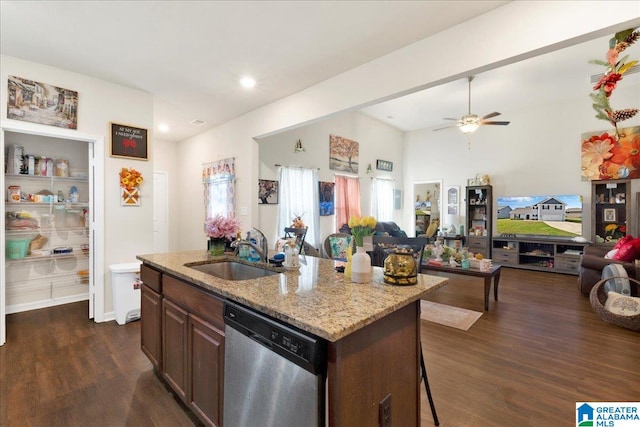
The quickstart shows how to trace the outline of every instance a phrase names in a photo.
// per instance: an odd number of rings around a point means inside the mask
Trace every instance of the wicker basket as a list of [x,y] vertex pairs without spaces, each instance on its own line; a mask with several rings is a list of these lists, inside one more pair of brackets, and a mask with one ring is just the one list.
[[[596,313],[603,321],[617,325],[631,330],[640,331],[640,313],[632,316],[621,316],[605,310],[604,303],[606,302],[607,296],[604,289],[604,285],[607,281],[619,277],[610,277],[599,281],[593,286],[593,287],[590,293],[590,301],[593,308]],[[640,284],[640,281],[632,278],[622,277],[629,280],[632,288],[635,286],[636,290],[635,294],[637,295],[637,291]],[[632,296],[634,293],[632,290]]]

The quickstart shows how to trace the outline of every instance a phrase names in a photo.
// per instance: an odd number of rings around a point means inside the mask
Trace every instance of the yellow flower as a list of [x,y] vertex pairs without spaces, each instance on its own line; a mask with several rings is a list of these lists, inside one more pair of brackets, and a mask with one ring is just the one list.
[[356,216],[353,216],[349,218],[348,222],[348,226],[351,228],[360,225],[360,218]]
[[614,231],[618,228],[617,224],[610,224],[606,226],[605,227],[605,231],[609,232]]

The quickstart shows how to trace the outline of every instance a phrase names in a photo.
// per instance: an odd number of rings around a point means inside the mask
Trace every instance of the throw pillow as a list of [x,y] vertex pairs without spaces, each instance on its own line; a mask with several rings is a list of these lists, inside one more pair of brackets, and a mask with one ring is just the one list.
[[619,250],[618,248],[614,248],[606,254],[605,254],[604,258],[607,259],[614,259],[615,256]]
[[329,242],[331,250],[331,258],[335,260],[347,261],[346,252],[352,240],[351,236],[345,237],[341,237],[333,236],[329,238]]
[[613,249],[618,249],[622,247],[625,243],[634,239],[632,235],[626,235],[617,241],[615,245],[614,244]]
[[613,259],[622,261],[627,262],[631,262],[636,259],[640,258],[640,237],[632,240],[628,241],[621,246],[618,251],[615,255]]
[[640,314],[640,298],[625,296],[616,292],[610,291],[607,296],[607,299],[604,305],[604,309],[617,315],[624,316],[632,316]]

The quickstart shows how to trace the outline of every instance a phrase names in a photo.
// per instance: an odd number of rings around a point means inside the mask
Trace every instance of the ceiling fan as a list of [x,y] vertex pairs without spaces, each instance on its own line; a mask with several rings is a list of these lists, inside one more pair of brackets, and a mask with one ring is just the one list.
[[468,96],[468,113],[459,119],[449,118],[444,118],[444,120],[450,120],[455,121],[458,123],[438,128],[432,130],[436,131],[454,127],[459,127],[463,133],[467,134],[475,132],[480,125],[507,125],[511,122],[505,121],[490,121],[486,120],[502,114],[498,112],[492,112],[482,117],[471,113],[471,83],[475,76],[470,76],[467,78],[469,87]]

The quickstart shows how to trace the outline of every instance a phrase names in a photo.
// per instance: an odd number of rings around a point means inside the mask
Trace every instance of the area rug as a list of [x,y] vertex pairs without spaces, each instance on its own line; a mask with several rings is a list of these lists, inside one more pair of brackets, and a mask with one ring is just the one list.
[[482,314],[483,313],[475,311],[456,307],[429,301],[421,300],[421,319],[447,326],[467,331]]

